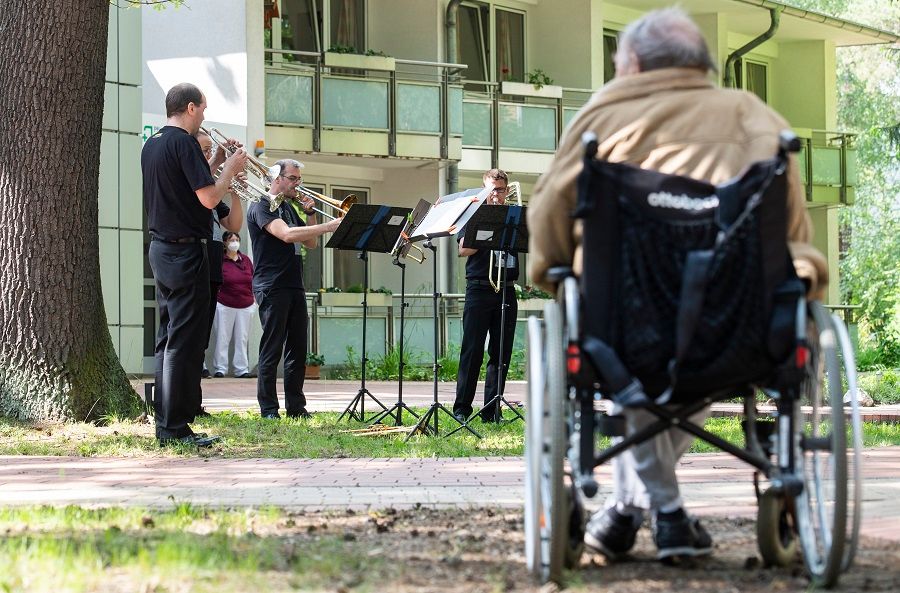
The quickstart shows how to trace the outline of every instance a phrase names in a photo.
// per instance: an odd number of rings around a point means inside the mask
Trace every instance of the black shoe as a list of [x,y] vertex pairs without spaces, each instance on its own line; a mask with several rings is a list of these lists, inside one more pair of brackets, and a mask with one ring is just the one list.
[[308,419],[312,418],[312,416],[305,408],[301,408],[298,412],[287,412],[286,414],[287,418]]
[[224,373],[220,372],[216,372],[213,376],[216,378],[222,378],[224,377]]
[[479,415],[480,420],[485,424],[494,423],[501,423],[503,417],[499,415],[491,415],[489,416]]
[[250,378],[256,378],[257,374],[247,372],[239,375],[236,375],[236,378],[243,378],[241,379]]
[[204,378],[208,378],[210,377],[210,373],[208,369],[204,368],[203,368],[201,372],[201,377]]
[[192,434],[181,437],[166,437],[158,438],[159,446],[161,447],[179,444],[191,445],[204,448],[210,447],[215,443],[220,441],[221,437],[216,436],[210,437],[205,435],[205,433],[198,434]]
[[615,560],[624,556],[633,548],[640,525],[639,517],[633,517],[619,513],[615,508],[609,508],[605,510],[595,513],[586,525],[584,539],[586,545],[610,559]]
[[453,415],[456,420],[462,424],[466,424],[467,416],[461,412],[454,412]]
[[261,415],[262,419],[275,420],[279,420],[281,417],[279,413],[278,412],[274,412],[272,413],[266,413]]
[[195,417],[199,418],[202,417],[209,417],[212,415],[207,411],[206,411],[204,407],[201,406],[199,410],[195,413]]
[[701,556],[711,554],[713,545],[711,537],[696,518],[689,517],[682,508],[670,513],[657,513],[655,517],[653,535],[658,550],[657,558],[661,560],[672,559],[683,556]]

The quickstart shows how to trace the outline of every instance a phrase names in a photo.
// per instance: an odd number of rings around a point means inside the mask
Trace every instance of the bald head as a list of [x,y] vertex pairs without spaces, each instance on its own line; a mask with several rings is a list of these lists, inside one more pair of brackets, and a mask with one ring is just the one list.
[[698,27],[683,10],[676,8],[669,8],[652,11],[627,26],[620,36],[619,45],[615,58],[616,74],[621,75],[671,67],[696,68],[705,71],[716,70],[705,41]]

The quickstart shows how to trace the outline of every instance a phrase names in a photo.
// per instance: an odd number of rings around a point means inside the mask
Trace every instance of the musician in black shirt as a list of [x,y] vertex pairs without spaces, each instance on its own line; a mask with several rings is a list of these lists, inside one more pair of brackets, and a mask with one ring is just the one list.
[[156,364],[154,401],[157,439],[162,444],[180,441],[208,447],[215,440],[195,435],[189,426],[199,408],[201,371],[209,301],[209,269],[206,245],[212,238],[211,210],[221,201],[235,175],[243,170],[247,157],[243,149],[237,149],[225,162],[221,175],[215,180],[195,136],[204,118],[206,99],[197,86],[182,82],[168,91],[166,98],[167,121],[165,126],[147,140],[141,154],[144,202],[151,239],[149,258],[156,282],[160,322],[155,351]]
[[[490,335],[484,399],[485,405],[497,395],[500,347],[501,317],[503,294],[492,287],[489,278],[490,251],[466,248],[464,244],[464,232],[459,232],[459,256],[468,258],[466,264],[466,292],[463,314],[463,333],[457,384],[456,397],[453,408],[454,416],[463,421],[472,414],[472,406],[484,353],[485,338]],[[513,284],[518,278],[519,267],[517,255],[508,254],[504,263],[506,267],[504,285],[499,289],[506,292],[507,310],[505,320],[502,367],[507,370],[511,359],[517,313],[517,303]],[[484,187],[492,190],[484,204],[493,205],[504,205],[508,189],[508,176],[503,170],[491,169],[483,175]],[[496,402],[490,409],[482,408],[480,415],[482,422],[494,422],[499,420],[500,409]],[[506,375],[504,371],[503,378],[505,383]]]

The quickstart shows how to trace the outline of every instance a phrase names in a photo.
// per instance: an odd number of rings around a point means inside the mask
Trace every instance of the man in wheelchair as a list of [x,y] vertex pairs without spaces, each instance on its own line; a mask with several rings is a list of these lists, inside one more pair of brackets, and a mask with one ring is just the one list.
[[[645,227],[625,237],[623,217],[629,216],[628,206],[617,211],[616,238],[606,242],[598,230],[593,244],[586,244],[582,221],[561,213],[593,211],[594,219],[603,221],[604,201],[612,204],[637,169],[610,167],[607,181],[586,181],[582,173],[590,157],[713,185],[732,180],[759,161],[771,161],[779,152],[780,134],[791,126],[751,92],[716,87],[709,76],[716,69],[698,26],[679,8],[648,13],[622,31],[615,59],[616,77],[594,95],[567,128],[549,171],[539,180],[529,207],[531,279],[553,291],[563,278],[549,274],[551,268],[568,265],[581,281],[581,330],[601,336],[624,318],[657,317],[662,325],[675,323],[675,314],[663,319],[665,295],[652,292],[660,285],[637,268],[648,263],[658,277],[673,268],[667,263],[669,237]],[[698,520],[686,514],[674,468],[695,437],[673,427],[613,457],[614,489],[604,509],[595,513],[586,526],[584,540],[589,547],[614,560],[629,552],[646,514],[650,512],[658,559],[709,554],[713,541]],[[811,228],[794,154],[785,154],[783,210],[761,207],[755,212],[786,238],[780,281],[794,279],[795,295],[806,289],[808,298],[819,298],[827,282],[825,259],[811,245]],[[699,359],[718,356],[715,333],[739,333],[742,329],[711,321],[703,329],[689,328],[694,337],[668,349],[686,349],[661,364],[669,371],[655,378],[651,371],[642,375],[643,390],[629,399],[626,386],[615,395],[612,415],[624,419],[622,436],[636,433],[658,419],[636,400],[650,396],[649,406],[677,403],[678,391],[666,390],[678,367],[680,390],[693,394],[703,392],[703,381],[691,383],[691,367],[703,366]],[[702,288],[700,298],[740,307],[743,296],[769,289],[770,277],[751,274],[743,268],[772,254],[760,253],[730,262],[731,270],[719,270],[713,285]],[[665,210],[684,219],[679,231],[690,235],[693,213],[718,206],[718,197],[701,198],[660,176],[661,191],[651,192],[645,202],[648,211]],[[645,357],[649,368],[660,368],[659,337],[650,330],[647,335],[630,335],[616,341],[626,352],[616,351],[635,376]],[[608,301],[603,295],[622,293],[591,289],[590,270],[610,264],[608,258],[619,249],[627,251],[615,263],[624,280],[635,284],[627,302]],[[708,403],[689,418],[701,426],[710,409]],[[586,132],[596,135],[586,158],[582,138]],[[718,264],[709,261],[697,263],[705,272]],[[602,311],[615,309],[612,319],[603,319]],[[601,184],[585,190],[583,183]]]

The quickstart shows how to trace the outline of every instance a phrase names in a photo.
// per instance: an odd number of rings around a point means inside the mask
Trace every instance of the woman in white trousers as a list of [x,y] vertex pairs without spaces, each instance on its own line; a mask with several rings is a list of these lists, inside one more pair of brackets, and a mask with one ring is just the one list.
[[225,248],[223,263],[223,283],[217,296],[216,325],[216,345],[213,362],[215,377],[224,377],[228,370],[228,357],[230,345],[234,341],[234,353],[232,361],[235,377],[242,378],[255,377],[250,372],[247,348],[250,322],[255,306],[251,288],[253,265],[249,258],[240,252],[240,237],[235,233],[227,232],[222,235]]

